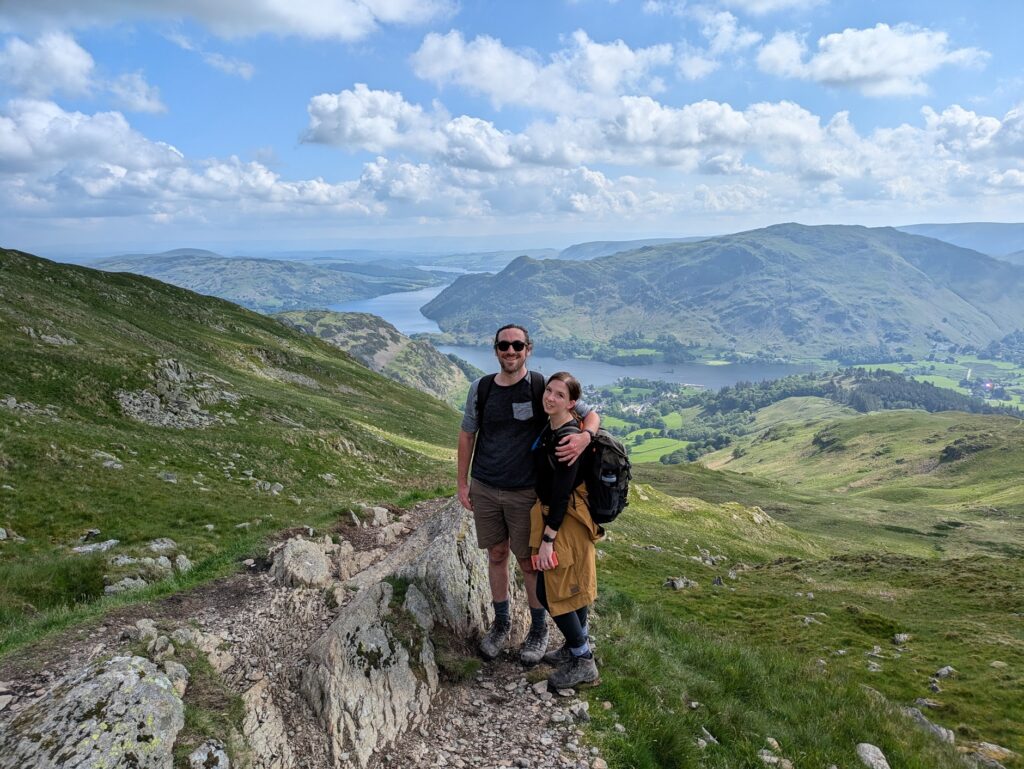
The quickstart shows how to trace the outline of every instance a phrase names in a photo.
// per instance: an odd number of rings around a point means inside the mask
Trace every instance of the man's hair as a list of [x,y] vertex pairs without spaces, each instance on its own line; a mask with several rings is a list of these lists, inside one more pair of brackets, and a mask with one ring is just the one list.
[[547,379],[547,385],[553,380],[557,380],[562,382],[566,385],[569,397],[573,401],[578,401],[582,393],[581,383],[573,376],[569,372],[561,371],[553,374]]
[[532,344],[530,340],[528,329],[520,325],[512,323],[513,324],[508,324],[499,328],[495,334],[494,343],[495,347],[498,343],[500,334],[505,330],[514,329],[522,331],[524,335],[525,341],[528,346]]

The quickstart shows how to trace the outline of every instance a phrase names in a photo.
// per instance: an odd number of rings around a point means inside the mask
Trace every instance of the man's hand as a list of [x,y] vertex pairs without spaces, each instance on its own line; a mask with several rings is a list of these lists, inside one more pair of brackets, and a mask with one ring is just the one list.
[[458,497],[460,502],[464,508],[472,512],[473,508],[469,493],[469,485],[464,483],[459,483],[458,488]]
[[556,456],[559,461],[572,465],[589,445],[592,439],[591,433],[585,431],[580,433],[567,436],[563,439],[556,448]]

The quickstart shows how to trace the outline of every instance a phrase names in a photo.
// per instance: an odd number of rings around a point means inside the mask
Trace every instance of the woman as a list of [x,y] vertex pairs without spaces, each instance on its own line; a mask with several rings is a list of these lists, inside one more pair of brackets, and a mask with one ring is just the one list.
[[587,623],[589,606],[596,598],[596,554],[594,542],[603,536],[603,530],[592,521],[586,501],[586,491],[583,484],[586,456],[571,465],[556,461],[555,448],[565,436],[580,432],[576,416],[572,411],[581,393],[580,383],[568,372],[557,372],[547,380],[542,403],[549,421],[533,445],[537,471],[536,488],[538,499],[531,512],[531,546],[536,553],[536,567],[542,572],[538,584],[538,598],[551,615],[565,638],[565,646],[544,656],[544,660],[558,667],[549,678],[550,685],[556,688],[566,688],[598,681],[598,671],[588,640]]

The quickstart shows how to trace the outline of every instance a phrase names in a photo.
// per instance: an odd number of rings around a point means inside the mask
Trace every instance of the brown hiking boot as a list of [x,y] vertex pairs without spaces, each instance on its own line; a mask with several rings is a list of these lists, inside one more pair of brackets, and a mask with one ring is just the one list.
[[574,656],[570,655],[570,659],[565,662],[549,676],[548,681],[551,687],[557,689],[572,688],[585,683],[596,683],[599,679],[599,674],[593,655],[585,656]]

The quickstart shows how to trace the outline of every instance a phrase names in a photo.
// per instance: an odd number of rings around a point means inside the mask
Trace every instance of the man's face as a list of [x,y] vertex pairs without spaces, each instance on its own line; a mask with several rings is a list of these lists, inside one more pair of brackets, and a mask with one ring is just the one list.
[[[498,336],[495,352],[503,372],[507,374],[514,374],[518,372],[524,367],[531,348],[526,342],[525,333],[519,329],[512,328],[503,330]],[[508,342],[507,349],[501,351],[500,346],[505,346]],[[516,351],[515,346],[522,346],[520,350]]]

